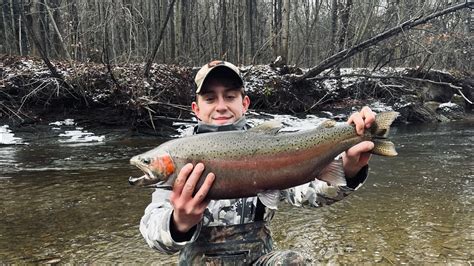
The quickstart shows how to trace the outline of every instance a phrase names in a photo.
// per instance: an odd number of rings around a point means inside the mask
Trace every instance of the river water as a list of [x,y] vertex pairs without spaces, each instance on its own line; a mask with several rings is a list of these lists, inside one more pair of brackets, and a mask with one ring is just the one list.
[[[369,180],[358,191],[342,201],[328,207],[318,208],[293,208],[283,203],[271,224],[276,249],[296,249],[306,255],[313,263],[330,262],[345,264],[366,263],[402,264],[435,263],[472,264],[474,245],[473,199],[474,193],[473,151],[474,129],[472,121],[439,124],[398,126],[392,130],[391,135],[399,153],[398,157],[386,158],[375,156],[371,159]],[[130,187],[127,182],[128,177],[141,175],[140,171],[127,163],[130,157],[157,145],[165,139],[146,137],[132,137],[126,132],[110,129],[96,129],[94,141],[61,141],[61,134],[25,132],[16,132],[15,137],[23,138],[29,145],[0,145],[0,263],[116,263],[163,264],[175,262],[177,257],[158,253],[147,247],[138,230],[138,224],[144,209],[151,199],[151,190]]]

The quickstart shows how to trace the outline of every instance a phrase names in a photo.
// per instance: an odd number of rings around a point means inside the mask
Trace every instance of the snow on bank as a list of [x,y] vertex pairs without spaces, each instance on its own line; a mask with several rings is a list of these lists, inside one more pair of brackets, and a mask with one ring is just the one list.
[[[282,125],[280,132],[291,132],[315,128],[319,124],[328,119],[312,115],[308,115],[304,117],[298,117],[290,115],[276,114],[272,114],[261,112],[249,112],[247,119],[247,123],[252,127],[254,127],[267,121],[276,121],[281,123]],[[194,126],[197,124],[195,123],[174,122],[173,125],[177,130],[177,134],[170,136],[174,138],[192,135]],[[339,121],[347,119],[346,115],[336,115],[336,116],[329,112],[325,112],[324,115],[332,119],[335,119]],[[195,122],[196,120],[194,117],[193,119]]]
[[0,145],[3,144],[3,145],[20,144],[26,144],[24,143],[23,143],[21,138],[15,137],[11,130],[10,130],[8,125],[2,125],[4,126],[0,126]]
[[[326,111],[321,112],[320,116],[312,115],[308,115],[301,117],[297,117],[292,115],[280,114],[273,114],[262,112],[249,111],[247,115],[247,122],[252,128],[266,121],[274,120],[281,123],[283,127],[279,132],[291,132],[310,129],[317,127],[322,122],[328,119],[330,119],[342,122],[347,121],[350,114],[336,114]],[[188,123],[182,122],[176,122],[172,124],[177,130],[177,134],[170,136],[173,138],[192,135],[193,129],[197,122],[196,118],[193,118],[193,122]],[[376,113],[391,111],[394,109],[377,100],[368,106]],[[360,110],[354,108],[351,112],[356,112]]]
[[299,118],[291,115],[265,114],[265,118],[259,117],[249,118],[248,123],[253,126],[256,126],[263,123],[267,121],[273,120],[281,123],[282,125],[280,132],[291,132],[303,130],[311,129],[315,127],[319,124],[326,119],[318,117],[314,115],[308,115],[303,118]]
[[[64,130],[64,133],[60,133],[58,136],[60,137],[59,142],[64,143],[82,143],[101,142],[105,142],[105,135],[97,136],[93,133],[89,132],[85,130],[81,127],[77,127],[73,119],[64,119],[66,120],[49,123],[49,125],[56,126],[51,128],[54,130]],[[65,128],[69,129],[71,130],[65,130]]]
[[[58,121],[50,123],[48,124],[50,125],[54,125],[59,127],[62,126],[75,126],[76,124],[73,119],[66,119],[62,121]],[[55,128],[54,128],[52,129],[57,129]]]
[[59,137],[63,137],[63,139],[60,139],[59,142],[66,143],[77,143],[98,142],[102,142],[105,140],[105,136],[95,136],[94,133],[84,131],[83,132],[81,128],[77,128],[78,130],[65,131],[65,133],[59,134]]

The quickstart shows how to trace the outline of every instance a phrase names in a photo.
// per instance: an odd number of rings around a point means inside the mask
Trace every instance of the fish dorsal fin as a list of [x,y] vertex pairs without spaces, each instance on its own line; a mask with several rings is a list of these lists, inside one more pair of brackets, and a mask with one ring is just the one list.
[[337,122],[333,120],[327,119],[329,120],[326,120],[322,122],[318,125],[318,127],[323,128],[331,128],[335,126]]
[[272,121],[267,121],[248,130],[250,132],[262,133],[269,134],[277,134],[278,132],[283,126],[281,122],[276,120],[270,120]]

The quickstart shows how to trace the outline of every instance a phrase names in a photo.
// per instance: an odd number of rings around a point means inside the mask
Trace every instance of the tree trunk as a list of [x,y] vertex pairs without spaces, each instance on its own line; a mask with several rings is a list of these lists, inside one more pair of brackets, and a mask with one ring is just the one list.
[[15,42],[15,45],[17,50],[20,55],[23,55],[24,45],[24,40],[21,39],[22,33],[22,28],[24,28],[20,25],[21,19],[21,15],[23,12],[23,10],[18,2],[20,0],[10,0],[10,11],[12,30]]
[[[2,3],[0,13],[1,11],[1,22],[2,28],[0,37],[2,41],[7,39],[7,30],[8,26],[5,15],[4,10],[5,8],[5,1],[3,1],[4,3]],[[0,45],[0,53],[9,53],[8,48],[6,43]]]
[[72,0],[73,1],[69,0],[67,4],[70,6],[71,20],[71,25],[72,29],[70,30],[72,31],[70,43],[73,48],[73,59],[76,60],[82,60],[82,54],[81,29],[79,26],[79,16],[76,1]]
[[[25,25],[30,37],[35,45],[36,45],[39,52],[44,62],[45,63],[52,74],[52,76],[59,79],[64,81],[62,75],[61,76],[55,67],[50,61],[43,49],[37,37],[35,32],[33,32],[32,28],[28,27],[28,25]],[[24,22],[25,21],[32,20],[31,15],[32,14],[26,13],[22,10],[20,10],[20,15]],[[21,2],[22,6],[24,6],[24,4],[23,0]]]
[[182,35],[181,26],[181,19],[182,13],[181,15],[182,9],[181,10],[182,0],[177,0],[176,5],[174,16],[175,27],[176,45],[176,57],[178,57],[178,58],[182,56],[182,38],[181,33]]
[[65,54],[67,60],[71,63],[72,63],[72,59],[67,48],[65,44],[61,33],[58,27],[55,19],[51,10],[47,4],[46,3],[45,7],[48,13],[50,20],[55,31],[57,37],[59,41],[59,45],[60,45],[62,49]]
[[250,62],[255,52],[255,46],[256,38],[255,29],[255,24],[256,26],[254,19],[256,16],[257,8],[257,2],[256,4],[254,0],[248,0],[248,4],[247,8],[248,12],[248,32],[249,36],[248,40],[249,44],[248,57],[247,62]]
[[[177,16],[175,16],[174,8],[170,8],[170,4],[165,7],[169,10],[171,10],[170,18],[172,21],[170,24],[170,57],[173,63],[175,63],[176,58],[177,54],[176,49],[177,42],[176,37],[175,23],[176,23]],[[163,16],[162,25],[164,25],[166,16]],[[173,0],[173,4],[174,2],[174,0]],[[164,11],[163,14],[165,14]]]
[[337,50],[336,49],[337,45],[336,44],[337,28],[338,8],[338,0],[332,0],[331,15],[331,27],[330,44],[329,54],[335,54]]
[[341,20],[341,28],[339,36],[339,40],[338,49],[339,51],[344,49],[346,46],[348,40],[348,36],[349,20],[351,12],[352,6],[352,0],[346,0],[346,4],[343,10],[342,9]]
[[287,64],[289,59],[288,57],[289,53],[288,51],[289,47],[289,31],[290,9],[290,0],[283,0],[282,17],[282,24],[281,45],[281,50],[280,54],[282,57],[282,64]]
[[159,36],[155,44],[155,46],[151,56],[150,56],[145,67],[144,75],[145,77],[149,77],[149,73],[153,62],[160,45],[161,44],[164,33],[169,20],[172,13],[172,10],[176,1],[177,0],[172,0],[172,1],[168,9],[167,15],[165,21],[165,23],[163,24],[159,34]]
[[[202,46],[201,35],[199,24],[200,19],[202,19],[201,13],[200,12],[196,12],[196,16],[194,24],[193,22],[194,28],[195,45],[196,49],[197,55],[198,63],[202,55],[202,51],[201,46]],[[199,6],[198,2],[192,2],[195,4],[195,8],[191,9],[192,10],[199,10]]]
[[272,44],[273,56],[274,58],[278,57],[280,53],[281,37],[281,31],[282,9],[282,0],[274,0],[273,2],[272,9],[273,13],[272,28],[273,29],[272,34]]
[[220,58],[224,60],[227,60],[228,47],[227,36],[227,17],[226,2],[225,0],[221,0],[220,3],[221,15],[220,13],[221,23],[222,32],[221,35],[221,54]]

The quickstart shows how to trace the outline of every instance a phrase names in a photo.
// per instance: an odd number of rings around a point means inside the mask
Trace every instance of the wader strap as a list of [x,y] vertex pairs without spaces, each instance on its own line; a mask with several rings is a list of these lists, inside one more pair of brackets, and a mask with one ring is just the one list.
[[272,241],[269,230],[266,226],[264,222],[255,222],[249,224],[226,226],[203,227],[197,240],[184,248],[179,255],[179,265],[247,265],[251,263],[272,250]]

